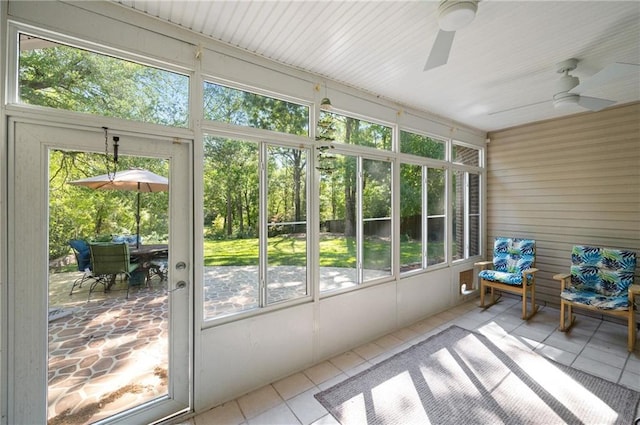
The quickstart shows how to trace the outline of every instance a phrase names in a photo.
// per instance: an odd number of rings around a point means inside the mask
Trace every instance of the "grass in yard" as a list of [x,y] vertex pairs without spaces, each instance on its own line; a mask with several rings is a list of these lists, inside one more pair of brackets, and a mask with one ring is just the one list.
[[[250,239],[216,240],[205,240],[204,247],[205,266],[242,266],[258,264],[258,238]],[[273,266],[282,265],[306,265],[306,237],[298,235],[282,235],[269,238],[268,257],[269,264]],[[320,266],[346,267],[353,268],[356,262],[355,240],[352,238],[324,235],[320,239]],[[364,246],[364,255],[366,267],[375,268],[382,268],[389,267],[390,255],[390,245],[387,241],[371,239],[366,239]],[[421,244],[411,241],[401,242],[401,263],[406,264],[420,262],[421,254]],[[434,251],[438,251],[438,247],[433,245]]]

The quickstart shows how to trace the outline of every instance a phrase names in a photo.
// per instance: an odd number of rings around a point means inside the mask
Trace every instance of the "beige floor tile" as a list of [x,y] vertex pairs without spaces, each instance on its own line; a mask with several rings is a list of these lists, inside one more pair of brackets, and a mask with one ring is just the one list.
[[325,361],[314,366],[304,371],[305,375],[312,381],[317,385],[341,373],[341,370],[328,361]]
[[283,399],[287,400],[304,392],[314,387],[316,385],[303,373],[297,373],[274,383],[273,386]]
[[383,348],[384,350],[388,350],[398,346],[402,344],[403,342],[404,341],[390,334],[389,334],[375,340],[374,343],[379,346]]
[[315,399],[314,395],[317,391],[313,390],[309,390],[287,401],[287,404],[302,424],[310,424],[327,414],[327,410]]
[[637,374],[625,371],[621,377],[619,384],[631,389],[635,390],[640,392],[640,374]]
[[218,425],[238,425],[243,423],[245,419],[236,400],[234,400],[200,414],[194,418],[195,425],[210,425],[214,424]]
[[253,418],[248,420],[248,425],[297,425],[301,424],[294,414],[285,403],[282,403]]
[[367,343],[356,348],[352,350],[364,359],[369,360],[379,355],[385,351],[383,348],[373,343]]
[[284,402],[275,389],[270,384],[257,390],[247,394],[241,397],[237,400],[240,408],[245,417],[248,419],[252,418]]
[[353,351],[349,351],[328,360],[337,367],[343,371],[349,370],[365,362],[366,360]]
[[420,336],[420,333],[417,332],[407,327],[406,327],[394,332],[391,335],[403,341],[409,341],[414,339]]
[[622,370],[611,365],[582,356],[578,356],[576,360],[573,362],[572,367],[613,382],[617,382],[621,376]]

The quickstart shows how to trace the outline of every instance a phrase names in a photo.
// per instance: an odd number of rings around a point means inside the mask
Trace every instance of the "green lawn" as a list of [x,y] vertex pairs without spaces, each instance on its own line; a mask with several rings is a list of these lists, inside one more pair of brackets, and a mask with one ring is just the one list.
[[[258,238],[250,239],[218,240],[204,240],[204,260],[206,266],[253,265],[258,265]],[[285,235],[269,238],[268,257],[270,265],[306,265],[306,238]],[[320,242],[320,266],[349,267],[355,267],[355,245],[354,238],[343,238],[331,236],[322,236]],[[366,240],[364,246],[365,267],[376,268],[384,268],[389,258],[389,244],[379,240]],[[405,264],[420,261],[421,253],[421,244],[409,241],[401,243],[401,262]],[[430,251],[439,252],[443,246],[430,246]]]

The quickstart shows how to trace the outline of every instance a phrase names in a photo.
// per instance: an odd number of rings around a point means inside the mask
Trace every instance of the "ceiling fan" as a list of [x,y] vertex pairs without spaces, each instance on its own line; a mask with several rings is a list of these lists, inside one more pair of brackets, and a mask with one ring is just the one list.
[[440,29],[437,35],[424,69],[426,71],[438,67],[447,63],[455,34],[456,31],[463,28],[474,20],[477,10],[479,0],[442,0],[439,5],[438,10],[438,24]]
[[[578,106],[593,111],[599,111],[616,103],[616,101],[585,96],[581,94],[593,88],[604,85],[631,74],[640,71],[640,65],[616,62],[608,65],[585,81],[581,83],[578,77],[570,75],[569,72],[575,70],[579,61],[573,58],[561,62],[557,64],[557,72],[563,74],[556,84],[556,91],[552,98],[553,106],[557,109],[568,108]],[[490,113],[488,115],[493,115],[528,107],[548,102],[546,99],[545,101],[537,102]]]

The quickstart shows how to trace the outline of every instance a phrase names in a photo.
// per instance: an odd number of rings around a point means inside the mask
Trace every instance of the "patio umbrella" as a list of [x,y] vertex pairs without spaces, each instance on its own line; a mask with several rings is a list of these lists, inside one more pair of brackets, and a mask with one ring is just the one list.
[[136,235],[136,247],[139,247],[140,231],[140,193],[145,192],[155,192],[168,191],[169,185],[167,178],[143,169],[128,169],[130,170],[118,171],[113,175],[105,174],[97,176],[68,182],[71,184],[86,187],[97,190],[112,190],[137,191]]

